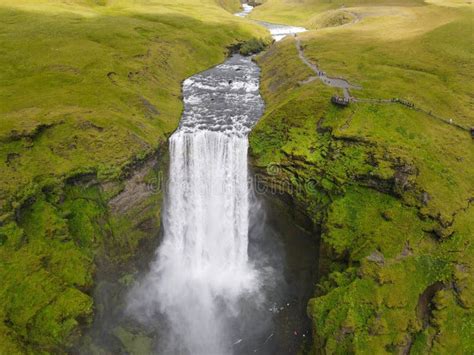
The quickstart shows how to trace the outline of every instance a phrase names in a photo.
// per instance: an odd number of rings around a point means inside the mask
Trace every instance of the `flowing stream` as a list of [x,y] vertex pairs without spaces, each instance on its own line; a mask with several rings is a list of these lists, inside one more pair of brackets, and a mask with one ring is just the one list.
[[[276,24],[263,21],[255,21],[259,24],[267,28],[270,33],[275,41],[279,41],[289,35],[293,35],[299,33],[306,32],[307,30],[305,28],[301,27],[284,25],[280,24]],[[242,17],[246,17],[253,11],[254,7],[247,4],[242,4],[243,11],[235,14],[235,16]]]

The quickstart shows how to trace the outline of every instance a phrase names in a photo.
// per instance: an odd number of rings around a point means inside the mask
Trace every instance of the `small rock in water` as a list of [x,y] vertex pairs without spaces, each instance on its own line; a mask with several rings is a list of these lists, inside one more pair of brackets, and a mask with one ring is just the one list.
[[279,309],[276,304],[273,304],[271,308],[269,310],[270,312],[275,313],[279,313]]

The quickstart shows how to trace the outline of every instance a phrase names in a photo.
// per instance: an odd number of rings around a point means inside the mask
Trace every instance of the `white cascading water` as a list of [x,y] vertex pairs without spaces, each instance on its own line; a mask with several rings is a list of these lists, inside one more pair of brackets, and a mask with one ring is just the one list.
[[[275,41],[279,41],[288,36],[308,31],[305,28],[301,27],[290,26],[271,23],[263,21],[256,21],[261,25],[267,28]],[[253,11],[254,7],[245,3],[241,6],[243,7],[241,12],[235,14],[235,16],[242,17],[246,17]]]
[[256,300],[259,283],[258,275],[248,260],[249,196],[247,157],[248,143],[247,134],[263,112],[263,102],[259,93],[259,68],[249,59],[235,54],[223,64],[186,80],[183,86],[185,108],[179,129],[170,138],[170,170],[165,212],[163,217],[164,239],[158,250],[156,259],[148,275],[131,293],[129,308],[139,319],[149,322],[158,314],[164,315],[169,323],[169,332],[166,345],[161,344],[159,353],[217,355],[232,353],[232,327],[239,314],[239,304],[250,296]]

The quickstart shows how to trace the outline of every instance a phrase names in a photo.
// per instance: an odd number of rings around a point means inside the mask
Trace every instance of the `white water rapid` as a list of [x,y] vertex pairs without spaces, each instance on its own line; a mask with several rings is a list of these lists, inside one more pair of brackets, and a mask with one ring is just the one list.
[[254,7],[249,5],[245,3],[243,4],[242,5],[242,11],[240,12],[235,14],[235,16],[241,17],[245,17],[249,14],[251,13],[254,8]]
[[231,339],[240,310],[240,303],[251,297],[257,303],[259,284],[258,274],[248,260],[249,196],[247,157],[248,143],[247,134],[263,112],[263,102],[259,93],[259,68],[249,59],[235,54],[223,64],[186,80],[183,85],[185,108],[179,129],[170,138],[170,163],[169,180],[164,218],[164,238],[150,272],[130,296],[129,309],[145,322],[153,321],[157,314],[164,315],[168,323],[169,331],[166,344],[161,344],[159,353],[173,354],[220,355],[231,353],[235,339]]
[[[271,35],[273,39],[277,42],[288,36],[308,31],[305,28],[278,24],[271,23],[263,21],[255,21],[267,28]],[[242,6],[242,11],[235,14],[235,16],[242,17],[247,17],[255,8],[245,3]]]

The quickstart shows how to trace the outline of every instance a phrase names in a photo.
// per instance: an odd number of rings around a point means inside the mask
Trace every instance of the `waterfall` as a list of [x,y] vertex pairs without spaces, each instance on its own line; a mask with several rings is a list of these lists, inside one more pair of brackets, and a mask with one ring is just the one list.
[[242,137],[228,136],[222,133],[201,131],[193,134],[187,133],[178,133],[171,138],[171,160],[169,196],[169,210],[165,220],[166,237],[158,255],[159,261],[153,271],[157,276],[157,296],[163,310],[169,318],[172,327],[182,332],[187,349],[193,354],[226,354],[226,338],[223,342],[222,336],[226,334],[225,318],[237,312],[237,304],[239,297],[255,288],[255,274],[248,263],[247,248],[248,216],[247,157],[247,139]]
[[170,167],[166,204],[163,218],[164,238],[148,276],[133,290],[128,307],[141,319],[150,322],[158,314],[164,315],[169,325],[168,344],[160,346],[160,353],[180,354],[217,355],[232,353],[232,345],[235,339],[231,339],[242,301],[249,298],[258,299],[259,275],[248,261],[249,193],[247,158],[248,143],[247,135],[263,111],[263,102],[258,92],[259,69],[250,59],[236,55],[221,65],[186,80],[183,87],[185,100],[185,108],[179,129],[170,138]]

